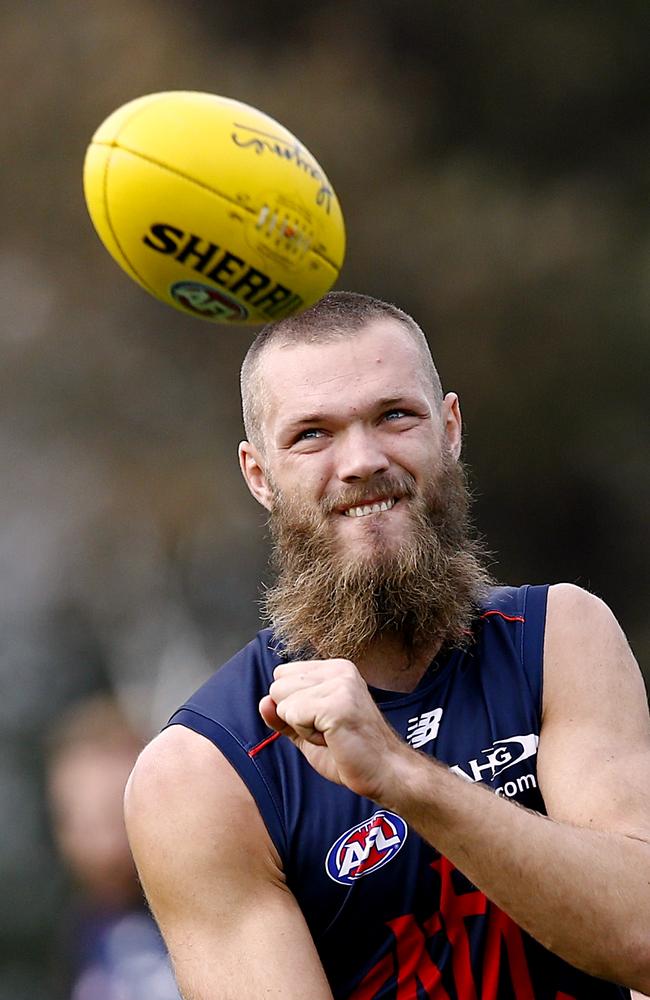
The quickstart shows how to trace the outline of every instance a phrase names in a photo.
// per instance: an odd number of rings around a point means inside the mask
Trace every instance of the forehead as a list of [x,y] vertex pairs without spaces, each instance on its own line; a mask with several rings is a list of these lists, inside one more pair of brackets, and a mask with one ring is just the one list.
[[354,407],[372,404],[373,399],[399,397],[416,393],[430,398],[431,392],[422,352],[403,324],[396,320],[384,319],[370,323],[360,330],[328,341],[290,345],[274,345],[267,350],[259,361],[266,402],[264,422],[295,418],[305,411],[338,404]]

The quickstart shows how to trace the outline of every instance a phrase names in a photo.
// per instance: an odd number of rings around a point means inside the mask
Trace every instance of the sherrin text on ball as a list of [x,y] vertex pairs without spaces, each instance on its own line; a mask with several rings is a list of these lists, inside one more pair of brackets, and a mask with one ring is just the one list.
[[320,165],[294,135],[267,114],[238,101],[206,93],[179,91],[146,95],[121,106],[100,125],[90,143],[84,164],[84,191],[90,216],[102,242],[121,267],[148,292],[179,310],[217,323],[261,323],[276,320],[309,306],[323,296],[336,281],[343,262],[345,247],[344,221],[336,194]]

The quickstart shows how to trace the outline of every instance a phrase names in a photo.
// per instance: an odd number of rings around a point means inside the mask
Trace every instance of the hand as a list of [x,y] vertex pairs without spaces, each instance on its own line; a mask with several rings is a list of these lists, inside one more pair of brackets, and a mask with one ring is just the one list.
[[314,768],[327,779],[346,786],[356,793],[380,802],[389,775],[391,755],[408,752],[408,748],[386,722],[373,701],[365,682],[352,662],[340,659],[313,661],[296,661],[279,665],[274,672],[274,680],[267,695],[260,702],[259,711],[267,725],[291,739]]

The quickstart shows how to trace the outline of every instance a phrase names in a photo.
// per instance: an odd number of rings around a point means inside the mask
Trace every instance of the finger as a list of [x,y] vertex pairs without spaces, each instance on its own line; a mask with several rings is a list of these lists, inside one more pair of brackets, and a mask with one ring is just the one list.
[[289,698],[284,700],[276,705],[276,714],[283,719],[299,740],[303,740],[318,745],[325,745],[325,740],[324,736],[317,726],[312,702],[309,695],[305,696],[299,693]]
[[278,713],[277,706],[271,697],[267,695],[262,698],[258,706],[261,717],[269,727],[286,736],[299,745],[303,740],[318,746],[327,746],[324,735],[312,726],[297,723],[295,728],[281,717]]
[[269,693],[275,702],[277,704],[294,694],[300,691],[315,690],[321,682],[320,678],[310,674],[302,672],[298,673],[297,672],[291,675],[282,677],[272,682],[269,689]]
[[316,745],[325,745],[325,738],[322,732],[317,726],[313,699],[310,691],[299,691],[280,701],[276,701],[276,715],[285,722],[287,726],[299,741],[307,741]]
[[322,671],[325,661],[315,660],[299,661],[292,661],[278,664],[274,670],[273,674],[274,678],[290,677],[299,674],[310,675]]
[[292,739],[300,748],[301,744],[308,743],[315,746],[328,746],[324,734],[312,726],[295,722],[294,726],[288,726],[285,735]]
[[261,700],[258,707],[259,713],[266,724],[271,728],[281,733],[286,733],[290,728],[285,721],[277,714],[277,707],[275,702],[270,695],[266,695]]

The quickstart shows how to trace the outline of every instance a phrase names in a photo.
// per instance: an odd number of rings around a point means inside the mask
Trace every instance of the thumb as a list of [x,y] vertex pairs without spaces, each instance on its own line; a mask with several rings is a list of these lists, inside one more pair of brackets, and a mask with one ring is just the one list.
[[271,728],[281,733],[287,732],[290,728],[283,719],[281,719],[277,713],[277,707],[270,695],[266,695],[260,700],[258,708],[260,714],[265,723]]
[[317,746],[326,746],[327,744],[323,734],[311,727],[307,728],[300,727],[298,732],[277,714],[277,707],[270,695],[265,695],[259,703],[258,709],[262,718],[269,727],[286,736],[290,739],[300,748],[304,742]]

